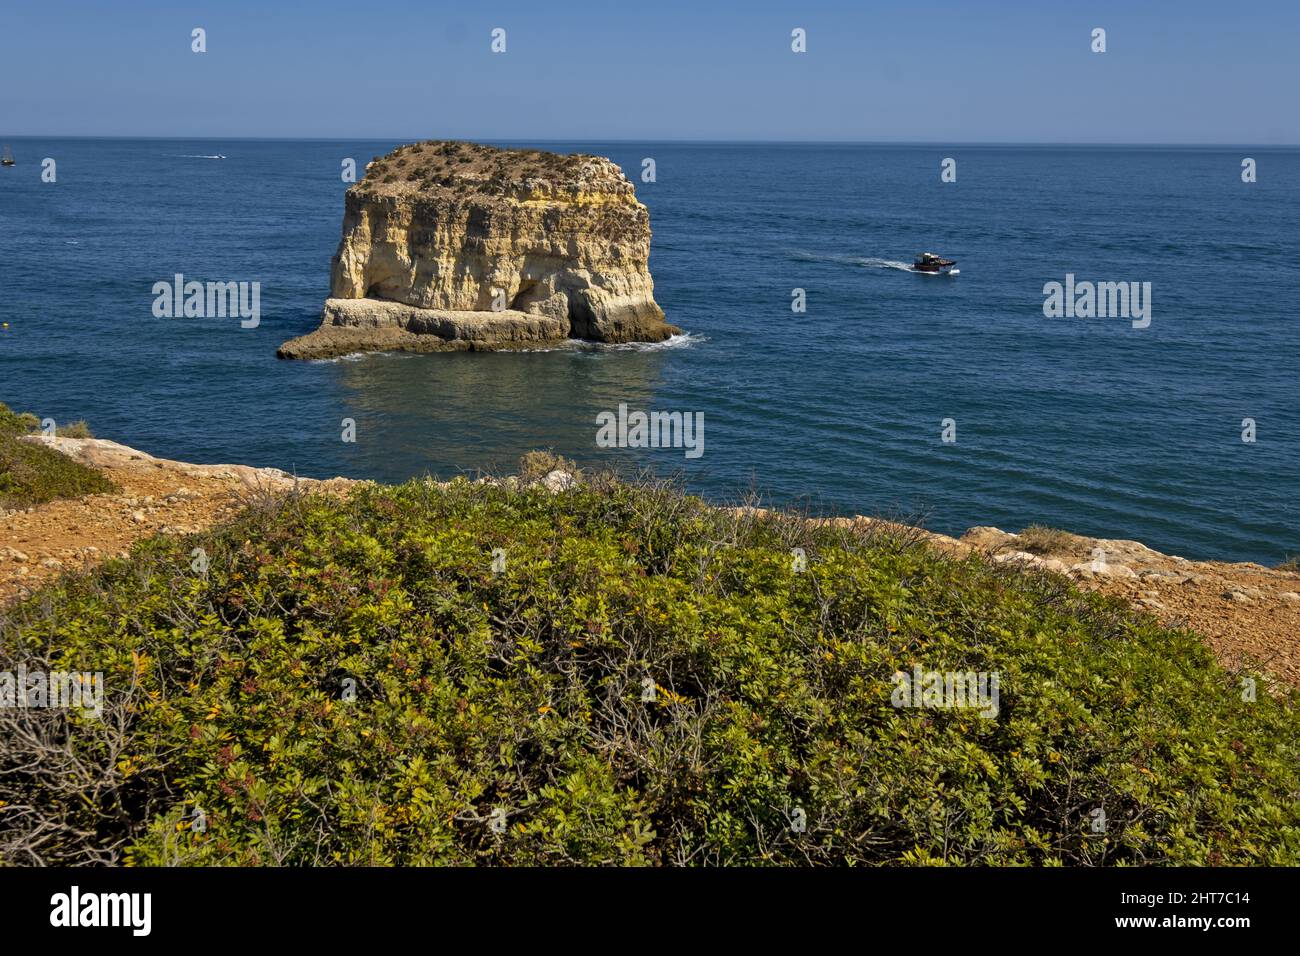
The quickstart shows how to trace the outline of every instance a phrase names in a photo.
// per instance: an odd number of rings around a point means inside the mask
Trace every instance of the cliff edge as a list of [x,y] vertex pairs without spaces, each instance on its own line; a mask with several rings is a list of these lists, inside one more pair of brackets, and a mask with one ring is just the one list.
[[[1051,572],[1071,579],[1078,588],[1120,598],[1171,627],[1190,627],[1201,635],[1226,667],[1265,666],[1282,684],[1300,689],[1300,570],[1291,565],[1272,569],[1257,564],[1191,560],[1157,552],[1136,541],[1093,538],[1043,529],[1027,529],[1018,535],[987,526],[969,529],[960,539],[914,529],[913,533],[937,549],[960,558],[973,553],[1026,572]],[[64,571],[92,566],[107,557],[125,554],[133,542],[155,533],[195,533],[233,518],[244,504],[268,491],[281,492],[296,488],[344,496],[363,482],[338,477],[325,481],[296,477],[273,469],[231,465],[197,465],[155,458],[144,452],[106,440],[27,435],[19,441],[42,445],[102,472],[116,488],[113,493],[84,495],[11,510],[0,507],[0,606],[47,584]],[[546,474],[541,483],[554,492],[572,486],[573,478],[562,471]],[[827,523],[843,527],[878,525],[878,518],[824,518]]]
[[499,148],[462,142],[424,142],[401,147],[368,165],[364,179],[347,190],[341,242],[332,262],[331,289],[318,330],[285,343],[277,352],[281,358],[326,358],[360,351],[385,350],[432,351],[545,347],[572,337],[601,342],[661,341],[677,333],[654,300],[649,266],[650,216],[619,167],[607,158]]

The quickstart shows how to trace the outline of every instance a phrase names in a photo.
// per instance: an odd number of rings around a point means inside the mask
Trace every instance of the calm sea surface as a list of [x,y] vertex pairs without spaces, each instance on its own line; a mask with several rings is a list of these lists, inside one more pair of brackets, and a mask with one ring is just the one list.
[[[1293,150],[713,145],[598,143],[528,144],[608,155],[622,165],[651,211],[656,299],[689,337],[655,348],[567,349],[537,354],[373,355],[317,364],[277,361],[277,345],[316,326],[341,223],[344,157],[364,163],[396,142],[10,139],[19,165],[0,174],[0,401],[64,421],[86,418],[96,433],[165,457],[384,479],[509,467],[523,451],[544,446],[589,465],[607,461],[683,473],[692,489],[721,500],[755,487],[773,499],[847,512],[922,515],[928,527],[951,534],[980,523],[1015,529],[1037,522],[1091,535],[1136,538],[1158,549],[1198,557],[1275,562],[1300,549],[1295,500],[1300,484],[1297,224],[1300,220],[1300,152]],[[233,319],[154,319],[152,285],[178,272],[194,280],[261,281],[262,325],[246,331]],[[704,413],[705,455],[596,448],[596,414],[618,407]],[[1080,280],[1152,282],[1152,324],[1140,330],[1121,319],[1045,319],[1042,285],[1070,273]],[[959,259],[959,277],[924,277],[896,267],[924,249]],[[957,158],[958,182],[940,183],[940,160]],[[1242,157],[1257,159],[1259,182],[1241,183]],[[42,158],[57,160],[57,184],[40,182]],[[340,441],[341,418],[357,420],[357,443]],[[640,183],[643,157],[656,159],[657,183]],[[793,288],[807,290],[807,313],[791,312]],[[945,418],[956,420],[956,444],[940,441]],[[1256,421],[1257,442],[1242,442],[1242,419]]]

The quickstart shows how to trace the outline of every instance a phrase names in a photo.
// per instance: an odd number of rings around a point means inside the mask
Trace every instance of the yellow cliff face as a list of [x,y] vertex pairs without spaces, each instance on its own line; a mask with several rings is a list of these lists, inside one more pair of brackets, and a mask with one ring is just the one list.
[[634,206],[643,209],[646,208],[631,195],[591,191],[580,191],[571,194],[561,191],[535,190],[521,197],[508,197],[508,201],[523,205],[539,205],[565,204],[595,206],[600,205]]
[[[364,180],[348,190],[340,245],[332,263],[331,298],[325,325],[370,326],[379,312],[367,308],[354,322],[348,315],[348,300],[378,300],[411,308],[380,312],[403,320],[403,330],[448,329],[446,316],[420,316],[410,309],[460,313],[514,313],[541,317],[550,343],[559,322],[561,336],[613,342],[659,341],[678,331],[664,322],[663,312],[655,302],[648,262],[650,247],[649,213],[618,166],[603,157],[502,149],[465,143],[442,142],[407,145],[368,165]],[[295,357],[304,349],[300,347],[280,350]]]

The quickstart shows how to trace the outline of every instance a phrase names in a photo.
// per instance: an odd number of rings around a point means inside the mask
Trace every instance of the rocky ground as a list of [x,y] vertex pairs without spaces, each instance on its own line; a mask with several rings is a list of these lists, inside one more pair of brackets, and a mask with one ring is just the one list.
[[[1066,574],[1081,588],[1119,596],[1168,625],[1187,627],[1201,634],[1226,666],[1250,662],[1293,686],[1300,687],[1300,573],[1253,564],[1190,560],[1157,552],[1134,540],[1100,539],[1056,532],[1045,547],[1037,540],[986,526],[968,530],[957,544],[990,554],[995,561],[1007,561]],[[1029,540],[1034,544],[1032,551],[1024,549]]]
[[[116,493],[53,501],[39,506],[13,511],[0,511],[0,604],[20,598],[68,570],[87,567],[109,557],[124,555],[135,540],[157,533],[193,533],[232,517],[250,497],[266,492],[293,489],[295,477],[275,469],[259,469],[238,465],[196,465],[156,458],[108,440],[32,436],[24,440],[43,443],[103,472],[121,489]],[[356,483],[342,478],[325,481],[298,479],[299,487],[342,492]]]
[[[1198,561],[1162,554],[1134,541],[1090,538],[1058,532],[1020,535],[978,526],[957,539],[929,534],[933,544],[959,553],[980,552],[994,560],[1066,574],[1080,587],[1118,596],[1169,625],[1189,627],[1203,636],[1221,661],[1232,667],[1248,661],[1271,672],[1286,683],[1300,688],[1300,573],[1268,568],[1257,564]],[[27,440],[42,442],[78,460],[103,470],[120,489],[119,493],[56,501],[26,510],[0,512],[0,604],[21,597],[62,573],[124,553],[134,541],[153,533],[192,533],[233,516],[250,496],[294,488],[295,478],[281,471],[236,465],[196,465],[159,459],[108,440],[33,437]],[[298,487],[344,493],[358,482],[338,477],[327,481],[297,479]],[[569,476],[554,471],[544,481],[562,488]]]

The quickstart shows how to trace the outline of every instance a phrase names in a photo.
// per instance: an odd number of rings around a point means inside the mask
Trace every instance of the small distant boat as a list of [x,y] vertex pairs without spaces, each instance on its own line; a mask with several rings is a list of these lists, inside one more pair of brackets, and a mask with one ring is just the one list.
[[9,145],[7,143],[3,148],[3,158],[0,158],[0,166],[10,167],[16,165]]
[[960,271],[953,268],[957,263],[953,260],[945,259],[933,253],[923,252],[914,259],[913,271],[931,274],[956,274]]

